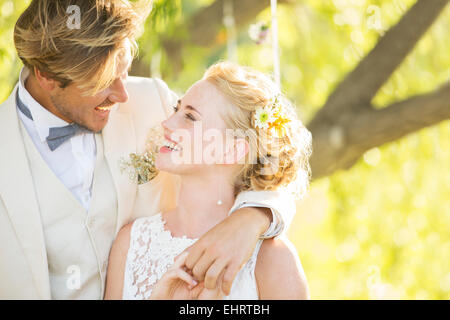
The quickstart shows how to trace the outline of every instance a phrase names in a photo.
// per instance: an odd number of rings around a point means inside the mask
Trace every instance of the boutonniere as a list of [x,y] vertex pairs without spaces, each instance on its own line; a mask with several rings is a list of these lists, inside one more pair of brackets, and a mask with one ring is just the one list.
[[139,185],[144,184],[154,179],[159,172],[156,168],[155,161],[159,148],[160,143],[162,136],[161,129],[160,127],[151,129],[147,141],[145,150],[142,154],[132,153],[127,157],[120,160],[120,167],[122,174],[126,173],[132,181]]
[[130,179],[139,185],[144,184],[150,181],[158,175],[158,171],[155,166],[155,155],[147,151],[142,154],[131,153],[127,159],[121,159],[121,172],[128,174]]

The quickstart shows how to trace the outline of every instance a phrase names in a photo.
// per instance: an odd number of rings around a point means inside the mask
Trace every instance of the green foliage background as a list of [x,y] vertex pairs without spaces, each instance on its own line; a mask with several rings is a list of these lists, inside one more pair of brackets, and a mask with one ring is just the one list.
[[[298,203],[298,213],[289,231],[289,237],[295,244],[308,278],[313,299],[450,299],[450,121],[445,121],[433,127],[424,129],[397,141],[371,150],[352,168],[314,182],[308,196]],[[371,19],[377,18],[384,30],[395,24],[415,1],[411,0],[299,0],[290,7],[280,6],[279,19],[283,89],[296,103],[302,119],[307,123],[339,82],[374,46],[382,31],[370,27]],[[213,0],[162,1],[156,0],[154,11],[140,40],[140,59],[149,64],[151,75],[162,77],[172,88],[181,93],[200,77],[207,66],[220,59],[226,59],[226,48],[209,48],[183,47],[184,66],[181,72],[175,73],[172,69],[170,59],[161,47],[162,37],[183,39],[176,26],[187,21],[189,15]],[[380,108],[394,101],[430,91],[450,79],[450,7],[447,7],[409,56],[377,95],[374,102]],[[14,23],[30,1],[24,0],[0,0],[0,102],[6,98],[17,81],[20,65],[15,53],[12,37]],[[259,46],[251,42],[245,30],[241,30],[238,40],[239,62],[271,73],[272,61],[270,42]],[[254,21],[270,21],[270,10],[265,10]],[[226,36],[223,31],[217,38],[223,42]]]

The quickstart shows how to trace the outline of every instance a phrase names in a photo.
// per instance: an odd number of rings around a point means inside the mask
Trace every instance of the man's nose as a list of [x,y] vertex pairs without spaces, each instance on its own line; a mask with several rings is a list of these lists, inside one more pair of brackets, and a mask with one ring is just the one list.
[[128,93],[125,87],[124,81],[122,79],[118,79],[116,80],[115,80],[111,87],[112,91],[112,92],[109,97],[110,100],[115,103],[125,103],[128,101],[129,97]]

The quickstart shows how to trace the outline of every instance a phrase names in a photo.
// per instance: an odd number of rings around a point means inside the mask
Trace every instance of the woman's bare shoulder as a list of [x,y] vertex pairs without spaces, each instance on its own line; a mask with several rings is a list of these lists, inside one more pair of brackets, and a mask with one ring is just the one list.
[[309,292],[306,277],[299,258],[296,249],[290,241],[283,237],[275,239],[269,239],[264,241],[259,252],[255,271],[260,297],[262,299],[295,299],[309,299]]
[[125,248],[127,252],[128,251],[130,240],[131,233],[134,222],[131,222],[121,228],[117,235],[116,239],[114,241],[113,246],[111,252],[115,249],[117,251],[123,251]]
[[123,227],[118,233],[116,238],[114,241],[110,252],[108,266],[106,281],[105,299],[112,299],[114,300],[121,299],[122,295],[123,285],[123,279],[125,271],[127,255],[129,249],[130,237],[132,229],[133,221]]

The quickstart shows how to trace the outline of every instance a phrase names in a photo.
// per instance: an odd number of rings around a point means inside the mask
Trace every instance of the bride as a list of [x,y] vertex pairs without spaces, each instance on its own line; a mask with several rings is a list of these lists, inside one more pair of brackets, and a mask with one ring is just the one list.
[[[277,190],[281,192],[295,192],[300,195],[305,192],[309,182],[309,167],[308,160],[311,153],[311,135],[298,119],[294,108],[285,97],[279,94],[273,81],[261,73],[223,61],[209,68],[202,79],[191,87],[175,108],[174,114],[163,123],[164,133],[168,145],[162,147],[156,159],[156,166],[159,170],[179,175],[181,186],[176,209],[152,216],[141,218],[126,226],[119,232],[110,254],[105,299],[308,299],[309,295],[306,278],[295,249],[286,238],[259,240],[249,260],[240,270],[227,297],[222,292],[220,283],[212,290],[207,289],[193,277],[193,273],[184,265],[188,249],[194,242],[215,225],[227,217],[234,202],[237,193],[247,190]],[[222,269],[222,265],[200,266],[209,272]],[[199,134],[203,142],[199,144],[194,142]]]

